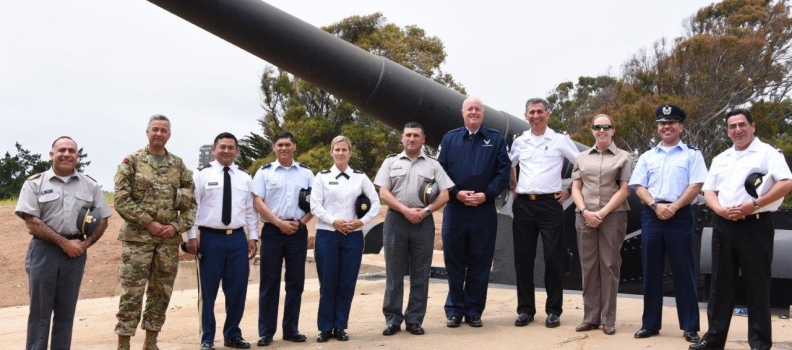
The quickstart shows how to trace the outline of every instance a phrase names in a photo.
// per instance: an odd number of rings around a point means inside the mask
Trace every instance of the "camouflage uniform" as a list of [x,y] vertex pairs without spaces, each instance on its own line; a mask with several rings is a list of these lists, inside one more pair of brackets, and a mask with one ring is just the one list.
[[[144,148],[127,156],[119,166],[115,178],[115,208],[124,221],[117,238],[122,241],[122,263],[119,273],[122,289],[115,333],[124,336],[134,336],[140,319],[144,291],[148,282],[146,308],[143,317],[142,329],[159,332],[164,322],[178,266],[179,246],[182,232],[186,232],[194,223],[197,206],[194,196],[194,184],[191,171],[186,168],[181,158],[167,152],[160,163]],[[151,220],[167,225],[173,225],[178,233],[167,239],[151,235],[146,226]]]

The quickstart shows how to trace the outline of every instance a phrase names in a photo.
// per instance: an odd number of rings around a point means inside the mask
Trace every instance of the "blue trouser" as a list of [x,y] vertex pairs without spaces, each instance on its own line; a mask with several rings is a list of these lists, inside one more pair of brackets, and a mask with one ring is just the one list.
[[661,330],[661,325],[663,300],[663,282],[666,253],[669,260],[674,283],[674,291],[680,329],[684,331],[699,331],[699,313],[697,299],[697,286],[694,257],[694,217],[690,206],[681,207],[670,220],[660,220],[651,208],[644,206],[641,219],[642,227],[641,235],[644,290],[644,310],[642,320],[642,328],[654,330]]
[[26,346],[27,350],[47,350],[50,333],[50,327],[52,324],[52,349],[70,349],[75,311],[81,282],[87,257],[87,252],[76,258],[71,258],[57,245],[35,238],[30,242],[26,258],[26,268],[29,276],[30,310],[28,321]]
[[199,252],[202,256],[200,262],[200,276],[202,305],[201,312],[201,343],[213,343],[215,338],[216,324],[214,312],[215,303],[221,281],[225,300],[226,319],[223,328],[224,339],[230,339],[242,336],[239,325],[243,316],[247,291],[249,272],[248,249],[246,236],[244,230],[240,228],[230,235],[202,230]]
[[350,310],[361,262],[363,250],[363,231],[355,231],[345,235],[337,231],[317,229],[315,245],[315,256],[318,275],[320,283],[320,296],[317,322],[319,331],[326,332],[336,329],[341,330],[347,329]]
[[283,264],[285,259],[285,294],[284,314],[282,322],[283,333],[287,335],[299,333],[298,327],[302,293],[304,288],[305,274],[305,265],[307,249],[307,230],[303,228],[291,235],[283,234],[275,225],[266,223],[262,229],[261,238],[261,253],[259,303],[259,314],[258,325],[259,337],[268,336],[272,337],[277,329],[277,322],[281,275]]
[[478,207],[467,207],[462,204],[449,202],[444,211],[444,217],[442,231],[444,258],[448,279],[449,290],[445,306],[446,317],[481,316],[485,307],[490,272],[494,255],[495,244],[497,229],[497,214],[493,204],[489,201]]

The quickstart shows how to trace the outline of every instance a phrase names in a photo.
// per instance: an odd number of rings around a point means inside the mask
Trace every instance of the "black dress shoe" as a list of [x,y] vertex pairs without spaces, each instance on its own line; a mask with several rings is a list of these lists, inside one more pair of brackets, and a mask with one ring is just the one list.
[[558,316],[554,314],[548,314],[545,324],[547,328],[555,328],[559,326],[560,324],[560,320]]
[[212,343],[202,343],[200,349],[203,350],[213,350],[215,349]]
[[307,338],[306,336],[300,333],[295,333],[291,334],[284,334],[283,336],[283,340],[285,340],[293,342],[305,342]]
[[642,328],[643,329],[641,329],[635,333],[634,338],[647,338],[659,334],[659,330],[654,330]]
[[251,344],[241,337],[234,337],[236,338],[226,339],[224,342],[224,346],[227,347],[235,348],[240,349],[246,349],[250,348]]
[[482,321],[480,317],[481,316],[473,315],[469,315],[471,316],[466,316],[466,321],[464,321],[472,327],[482,327],[483,325]]
[[399,332],[401,330],[400,325],[388,324],[387,324],[382,333],[382,334],[386,336],[390,336],[395,334]]
[[691,350],[721,350],[725,349],[723,347],[719,347],[709,343],[705,340],[700,342],[699,343],[690,345],[688,349]]
[[415,335],[422,335],[426,333],[420,324],[407,324],[406,329],[408,331],[412,334]]
[[331,337],[332,339],[333,335],[331,332],[327,331],[328,332],[323,331],[321,332],[320,332],[317,338],[317,342],[327,342]]
[[272,343],[273,339],[271,336],[264,336],[260,337],[257,343],[257,346],[261,347],[264,346],[268,346]]
[[461,321],[460,317],[454,316],[447,318],[447,327],[454,328],[458,327],[461,325]]
[[533,315],[529,315],[526,313],[520,313],[515,320],[514,325],[520,327],[525,326],[527,325],[534,320],[534,316]]
[[333,331],[333,335],[337,340],[342,341],[348,341],[349,339],[348,333],[341,329],[334,329]]
[[695,331],[689,331],[691,332],[685,331],[683,335],[684,335],[685,340],[691,343],[698,343],[700,340],[700,338],[697,332]]

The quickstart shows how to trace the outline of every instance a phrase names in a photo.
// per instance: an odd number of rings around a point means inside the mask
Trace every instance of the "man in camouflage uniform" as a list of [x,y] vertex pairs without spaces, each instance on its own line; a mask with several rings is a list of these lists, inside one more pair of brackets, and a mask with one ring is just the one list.
[[187,170],[181,158],[167,152],[165,145],[171,135],[169,119],[162,115],[155,115],[150,118],[146,131],[149,142],[146,147],[127,156],[119,166],[115,178],[115,209],[125,221],[117,238],[122,241],[122,263],[119,273],[122,289],[115,333],[119,335],[118,349],[129,349],[130,337],[135,335],[136,328],[140,320],[144,290],[147,296],[146,305],[141,328],[147,330],[143,349],[157,349],[156,339],[164,321],[178,267],[179,244],[182,240],[180,232],[185,232],[193,225],[197,209],[192,171]]

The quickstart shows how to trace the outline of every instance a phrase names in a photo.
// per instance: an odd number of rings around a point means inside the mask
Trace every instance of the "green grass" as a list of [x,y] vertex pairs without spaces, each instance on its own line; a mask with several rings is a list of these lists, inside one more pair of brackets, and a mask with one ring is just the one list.
[[4,199],[0,200],[0,205],[4,205],[2,206],[9,205],[13,205],[15,206],[17,202],[17,198],[10,198],[8,199]]

